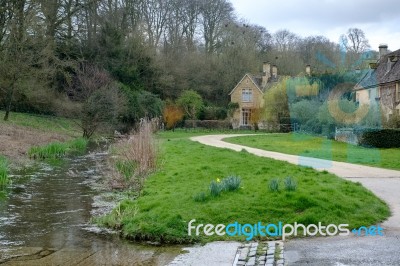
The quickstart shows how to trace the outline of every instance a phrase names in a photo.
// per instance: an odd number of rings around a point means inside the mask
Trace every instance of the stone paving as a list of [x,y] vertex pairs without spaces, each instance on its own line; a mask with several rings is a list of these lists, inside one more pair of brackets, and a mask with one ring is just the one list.
[[237,252],[233,266],[285,266],[284,255],[284,245],[282,241],[270,241],[268,242],[255,242],[247,243],[242,245],[238,248]]

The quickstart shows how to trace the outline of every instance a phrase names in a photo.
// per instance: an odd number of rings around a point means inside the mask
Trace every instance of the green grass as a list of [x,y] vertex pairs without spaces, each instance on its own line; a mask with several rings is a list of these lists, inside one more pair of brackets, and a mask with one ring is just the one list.
[[25,113],[11,112],[8,121],[4,121],[3,119],[5,112],[0,110],[0,125],[4,124],[22,126],[50,132],[66,134],[72,136],[76,136],[76,137],[81,135],[81,130],[74,121],[73,119],[69,119],[60,117],[50,116],[34,115]]
[[391,169],[395,169],[400,170],[400,149],[396,148],[390,149],[377,149],[367,148],[327,139],[325,138],[293,133],[287,134],[269,134],[254,136],[250,136],[230,138],[225,139],[224,141],[261,149],[297,155],[351,163],[366,165]]
[[[310,168],[294,166],[288,163],[260,157],[247,153],[209,147],[186,139],[180,131],[175,135],[168,132],[160,135],[162,156],[160,170],[146,180],[142,195],[136,200],[125,200],[110,214],[96,221],[100,224],[122,230],[123,235],[130,239],[159,241],[173,243],[200,241],[204,242],[216,240],[244,240],[244,237],[212,236],[189,237],[187,231],[188,221],[196,219],[195,223],[227,224],[235,222],[255,224],[259,221],[266,223],[294,223],[313,224],[347,223],[353,228],[383,221],[391,214],[387,205],[359,184],[344,180],[325,172],[318,172]],[[224,178],[231,175],[241,176],[240,188],[233,192],[223,192],[217,197],[209,197],[208,187],[212,181]],[[271,191],[268,187],[270,180],[276,178],[282,180],[290,175],[296,182],[296,191]]]
[[124,177],[125,181],[129,181],[134,175],[136,167],[136,163],[132,161],[124,160],[117,160],[115,163],[115,167],[120,174]]
[[34,146],[29,149],[28,152],[29,157],[33,159],[57,159],[63,157],[67,154],[78,152],[76,153],[83,153],[86,149],[89,140],[82,138],[78,138],[76,139],[65,142],[53,142],[43,146]]
[[8,176],[8,165],[6,157],[0,156],[0,189],[4,188],[4,187],[10,183],[10,180]]

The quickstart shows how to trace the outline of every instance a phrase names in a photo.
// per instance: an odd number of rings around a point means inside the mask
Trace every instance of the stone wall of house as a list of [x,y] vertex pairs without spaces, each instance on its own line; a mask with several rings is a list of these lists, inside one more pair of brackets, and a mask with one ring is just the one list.
[[[237,86],[235,90],[231,95],[231,102],[235,102],[239,103],[240,108],[257,108],[263,105],[263,94],[254,84],[248,76],[246,76]],[[242,102],[242,90],[245,89],[252,89],[253,97],[253,101],[251,102]]]
[[[249,109],[262,107],[264,102],[263,98],[263,94],[256,86],[248,76],[244,76],[246,77],[238,84],[236,88],[231,95],[231,102],[235,102],[239,104],[239,108],[234,112],[232,119],[232,124],[233,128],[238,128],[240,125],[241,116],[241,112],[240,110],[244,108],[249,108]],[[245,89],[252,89],[252,102],[242,102],[242,90]]]
[[378,96],[378,92],[377,94],[378,88],[376,87],[368,89],[364,89],[356,91],[356,99],[360,104],[360,105],[364,104],[368,104],[368,105],[377,103],[376,99]]
[[392,112],[395,108],[396,100],[396,85],[395,83],[391,83],[380,87],[380,100],[382,109],[386,117],[388,118],[389,114],[392,114]]

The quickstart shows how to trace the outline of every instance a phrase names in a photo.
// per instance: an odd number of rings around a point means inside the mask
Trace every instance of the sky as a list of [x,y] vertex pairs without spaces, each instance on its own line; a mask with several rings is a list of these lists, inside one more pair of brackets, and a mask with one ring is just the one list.
[[399,0],[347,0],[343,1],[339,0],[231,0],[238,16],[252,24],[256,24],[265,27],[271,34],[281,29],[286,29],[303,37],[314,35],[322,35],[335,42],[339,42],[340,35],[346,33],[349,28],[358,28],[363,30],[371,46],[371,50],[378,50],[379,44],[387,44],[390,50],[394,51],[400,48],[400,17]]

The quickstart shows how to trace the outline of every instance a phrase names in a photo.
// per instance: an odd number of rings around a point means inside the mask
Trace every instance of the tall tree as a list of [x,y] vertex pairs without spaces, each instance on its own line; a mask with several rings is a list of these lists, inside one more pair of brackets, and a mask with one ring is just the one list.
[[31,7],[26,0],[16,0],[11,2],[8,6],[4,6],[9,14],[8,19],[9,17],[8,25],[4,25],[8,33],[7,40],[3,43],[0,58],[1,63],[0,72],[0,88],[4,98],[4,105],[5,113],[4,120],[7,121],[11,110],[15,93],[19,87],[24,75],[30,70],[30,63],[32,63],[32,58],[30,55],[30,51],[27,46],[27,40],[26,31],[27,21],[30,17]]
[[341,43],[346,49],[348,51],[358,54],[362,53],[366,51],[370,48],[369,42],[365,35],[365,34],[361,29],[355,28],[349,28],[346,34],[341,35],[340,40],[341,38]]
[[233,8],[231,3],[225,0],[216,0],[210,1],[202,0],[200,3],[201,25],[202,23],[203,36],[205,44],[205,49],[207,53],[211,54],[216,50],[217,41],[220,36],[224,24],[229,22],[233,16]]

